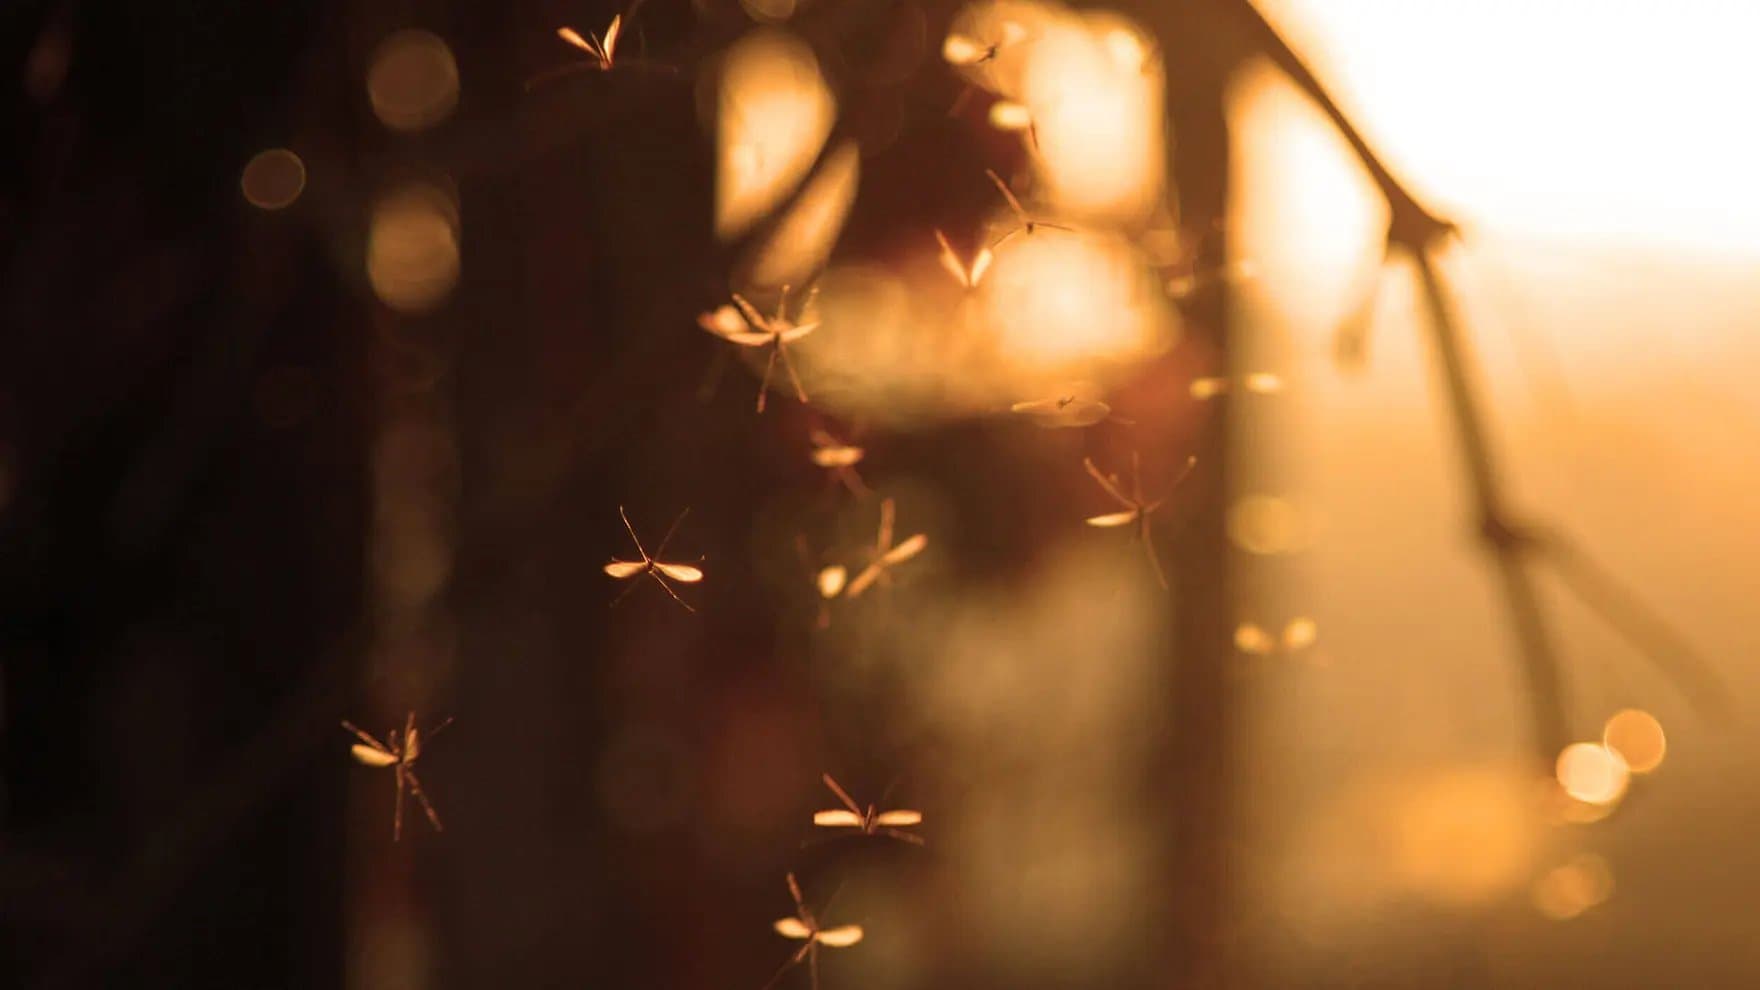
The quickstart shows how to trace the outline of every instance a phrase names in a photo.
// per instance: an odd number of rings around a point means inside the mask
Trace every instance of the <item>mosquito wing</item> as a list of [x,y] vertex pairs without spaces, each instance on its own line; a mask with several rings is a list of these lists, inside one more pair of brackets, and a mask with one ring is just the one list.
[[826,468],[849,467],[861,461],[865,453],[862,447],[839,445],[837,446],[825,446],[814,449],[811,456],[815,465]]
[[860,595],[879,578],[883,568],[878,562],[869,566],[849,582],[845,590],[846,597],[854,598]]
[[967,66],[976,64],[984,60],[988,55],[988,48],[976,40],[966,36],[957,34],[949,34],[944,41],[942,52],[944,58],[948,63],[958,66]]
[[957,281],[963,286],[970,288],[974,281],[943,233],[938,229],[934,231],[939,246],[938,262]]
[[833,928],[820,930],[817,934],[817,941],[825,945],[833,947],[848,947],[860,942],[863,936],[863,931],[860,925],[846,925]]
[[924,818],[920,811],[899,809],[883,812],[876,816],[876,825],[892,827],[901,827],[919,825]]
[[783,343],[793,343],[818,329],[821,324],[817,321],[800,324],[781,331],[778,335]]
[[795,939],[807,939],[813,934],[806,924],[798,918],[792,917],[777,919],[772,925],[776,932],[788,938]]
[[1121,526],[1133,522],[1137,517],[1137,510],[1133,509],[1124,511],[1094,516],[1086,519],[1086,524],[1092,526],[1106,528]]
[[356,761],[364,765],[375,767],[384,767],[392,765],[399,761],[397,756],[384,750],[362,744],[353,744],[351,748],[351,752]]
[[738,309],[731,305],[725,304],[698,317],[698,323],[701,328],[718,336],[731,339],[736,335],[751,332],[751,326],[741,315]]
[[822,827],[860,827],[864,822],[862,817],[854,812],[846,809],[816,811],[813,816],[813,824]]
[[704,574],[702,570],[694,566],[682,564],[656,563],[656,567],[665,575],[683,583],[695,583],[703,580]]
[[614,58],[615,48],[621,32],[621,14],[614,16],[609,25],[604,36],[602,45],[603,53],[603,58],[608,68]]
[[970,269],[969,285],[975,287],[980,283],[994,259],[994,254],[990,247],[984,246],[979,249],[972,262]]
[[604,572],[613,578],[626,579],[634,576],[645,570],[648,565],[644,562],[634,562],[618,560],[614,560],[603,567]]

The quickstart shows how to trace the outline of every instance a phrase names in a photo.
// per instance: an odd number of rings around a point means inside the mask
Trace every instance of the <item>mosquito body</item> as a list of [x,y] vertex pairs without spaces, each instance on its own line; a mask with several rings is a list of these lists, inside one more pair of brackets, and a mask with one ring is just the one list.
[[892,542],[894,525],[895,507],[892,498],[882,501],[880,525],[870,564],[842,589],[847,598],[856,598],[875,582],[890,583],[891,568],[917,555],[926,547],[928,540],[926,534],[915,534],[895,546]]
[[827,828],[856,828],[864,836],[881,835],[919,846],[924,844],[924,839],[901,829],[922,823],[923,817],[921,811],[900,809],[878,811],[876,805],[861,806],[826,772],[821,779],[846,808],[817,811],[813,816],[814,825]]
[[803,941],[802,945],[765,986],[764,990],[769,990],[791,969],[804,961],[808,962],[811,988],[817,990],[819,984],[817,962],[819,945],[837,948],[852,946],[861,941],[863,934],[861,926],[852,924],[827,928],[822,927],[814,912],[806,905],[800,888],[793,873],[789,873],[785,879],[796,908],[796,916],[780,918],[773,923],[774,930],[786,938]]
[[[705,575],[700,568],[687,564],[661,562],[658,558],[688,511],[681,512],[663,538],[653,555],[645,551],[624,510],[620,505],[619,512],[625,526],[642,557],[641,561],[626,561],[615,558],[602,569],[607,575],[620,580],[632,579],[644,574],[649,576],[683,607],[694,612],[694,608],[684,601],[667,582],[667,578],[686,584],[693,584],[701,581]],[[613,601],[613,607],[634,589],[633,585]]]
[[[1141,541],[1159,583],[1164,589],[1168,588],[1168,582],[1154,546],[1149,517],[1164,503],[1165,498],[1149,501],[1142,493],[1139,458],[1133,452],[1131,485],[1128,494],[1116,476],[1103,474],[1091,459],[1084,459],[1084,468],[1103,490],[1125,508],[1121,511],[1089,517],[1084,521],[1091,526],[1105,528],[1133,526],[1136,537]],[[1195,458],[1188,458],[1185,467],[1174,483],[1175,487],[1188,475],[1195,465]]]
[[[765,318],[740,294],[732,294],[733,305],[725,304],[699,317],[699,326],[718,337],[744,347],[771,348],[756,401],[757,413],[765,411],[767,393],[777,364],[781,363],[792,384],[798,399],[804,404],[808,398],[786,348],[819,328],[818,320],[798,323],[785,315],[789,287],[783,286],[774,317]],[[810,308],[813,293],[801,311]]]
[[991,245],[992,249],[998,248],[1017,234],[1023,233],[1030,236],[1041,228],[1070,232],[1074,229],[1068,226],[1038,219],[1029,213],[1010,187],[994,170],[986,169],[985,174],[999,190],[1016,218],[1018,225],[1004,234]]
[[993,61],[1004,47],[1017,43],[1025,37],[1027,32],[1025,26],[1013,21],[1005,21],[1000,25],[1001,37],[994,41],[982,40],[961,34],[949,34],[944,40],[942,52],[944,58],[949,64],[962,67],[970,67]]
[[[415,770],[415,764],[421,753],[424,737],[416,725],[415,714],[410,712],[401,733],[396,729],[390,730],[384,742],[344,719],[340,725],[360,740],[350,748],[355,761],[367,766],[377,768],[391,767],[394,771],[396,789],[394,818],[394,841],[401,840],[404,800],[406,789],[418,800],[434,830],[443,831],[440,818],[424,791]],[[452,722],[447,718],[426,732],[426,739],[430,741]]]

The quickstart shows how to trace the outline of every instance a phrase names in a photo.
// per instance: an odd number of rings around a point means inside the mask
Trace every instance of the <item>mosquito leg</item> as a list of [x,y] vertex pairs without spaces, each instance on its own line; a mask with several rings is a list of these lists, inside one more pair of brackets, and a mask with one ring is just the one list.
[[618,606],[624,599],[628,597],[639,584],[637,580],[631,580],[624,589],[612,602],[609,607],[614,608]]
[[881,831],[886,835],[895,839],[919,846],[923,846],[927,844],[922,837],[896,829],[890,828],[883,828]]
[[648,555],[642,547],[633,527],[627,517],[624,507],[620,505],[619,510],[620,516],[626,528],[642,555],[645,560],[649,559]]
[[695,609],[682,599],[660,575],[654,571],[650,571],[649,574],[674,600],[691,612],[695,612]]
[[776,345],[776,352],[780,357],[785,370],[795,390],[798,400],[803,404],[807,404],[809,400],[791,359],[780,339]]
[[1153,537],[1145,519],[1141,537],[1145,551],[1159,584],[1163,590],[1169,590],[1170,586],[1155,549]]
[[439,817],[432,804],[426,796],[418,778],[413,770],[406,770],[405,775],[408,781],[412,792],[423,808],[431,824],[437,832],[443,831],[443,826]]
[[777,357],[780,352],[780,342],[772,346],[761,381],[760,387],[757,398],[757,412],[761,414],[765,411],[766,396],[774,371],[777,361]]
[[404,766],[400,762],[395,769],[395,776],[396,790],[394,810],[394,843],[401,840],[401,828],[403,816],[404,794],[406,788],[405,777],[406,771]]
[[367,744],[376,749],[387,753],[391,752],[390,747],[346,720],[342,720],[341,725],[347,730],[351,732]]
[[818,968],[817,961],[818,954],[817,949],[817,940],[815,936],[808,944],[808,959],[810,975],[810,984],[811,990],[819,990]]
[[665,547],[672,537],[683,520],[688,514],[690,510],[687,506],[675,519],[671,526],[666,532],[662,540],[654,553],[654,558],[657,559],[663,554]]
[[442,731],[453,723],[455,717],[449,716],[442,721],[428,730],[427,737],[430,741]]
[[848,809],[859,816],[863,815],[862,809],[844,789],[827,773],[822,773],[822,780],[826,785]]

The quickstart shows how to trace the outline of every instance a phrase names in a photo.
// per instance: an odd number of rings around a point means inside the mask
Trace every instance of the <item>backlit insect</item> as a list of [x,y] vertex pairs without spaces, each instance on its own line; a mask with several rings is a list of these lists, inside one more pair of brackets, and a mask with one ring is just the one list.
[[819,604],[816,627],[820,629],[828,628],[830,623],[830,601],[841,593],[847,581],[847,569],[841,565],[830,565],[814,570],[815,557],[804,534],[797,534],[795,544],[803,570],[813,583],[819,597]]
[[[675,600],[689,611],[696,611],[679,596],[667,582],[666,578],[689,584],[700,582],[705,574],[697,567],[686,564],[661,562],[658,558],[685,515],[689,512],[688,508],[677,517],[652,556],[643,548],[621,505],[618,513],[642,557],[641,561],[626,561],[615,558],[603,568],[607,575],[623,581],[646,573]],[[633,584],[613,601],[613,607],[635,589]]]
[[1194,379],[1189,386],[1189,393],[1193,399],[1202,401],[1213,398],[1237,388],[1250,394],[1269,395],[1280,393],[1285,385],[1281,376],[1268,372],[1253,372],[1234,379],[1219,377],[1202,377]]
[[811,988],[817,989],[819,984],[817,962],[819,944],[836,948],[852,946],[861,941],[863,934],[862,926],[850,924],[823,929],[813,911],[807,907],[800,888],[793,873],[789,873],[785,879],[796,908],[796,915],[779,919],[773,923],[774,931],[787,938],[805,942],[765,986],[764,990],[774,986],[785,973],[805,960],[809,966]]
[[[765,318],[742,296],[736,293],[732,297],[734,305],[724,305],[699,317],[699,325],[705,330],[721,338],[742,346],[771,348],[757,397],[756,408],[760,414],[765,410],[766,396],[776,365],[780,359],[800,402],[806,403],[808,398],[787,350],[787,345],[797,342],[818,328],[818,321],[797,323],[786,316],[788,286],[783,286],[774,317]],[[802,308],[803,315],[811,306],[816,289]]]
[[[1142,542],[1149,561],[1161,586],[1166,590],[1168,583],[1154,546],[1149,517],[1164,503],[1165,498],[1152,501],[1145,500],[1141,486],[1139,457],[1132,453],[1132,476],[1129,494],[1125,492],[1116,476],[1103,474],[1090,459],[1084,459],[1084,467],[1105,492],[1126,508],[1122,511],[1094,516],[1085,520],[1088,525],[1105,528],[1134,525],[1136,538]],[[1184,480],[1195,466],[1196,458],[1192,456],[1187,462],[1179,477],[1175,479],[1174,487]]]
[[900,829],[922,823],[923,816],[920,811],[899,809],[880,811],[871,803],[864,808],[856,803],[828,773],[822,775],[823,782],[844,805],[846,809],[833,809],[814,812],[813,825],[830,828],[857,828],[865,836],[882,835],[912,844],[923,845],[924,839]]
[[987,246],[981,246],[974,255],[969,265],[961,261],[944,234],[939,229],[934,231],[939,246],[939,261],[943,268],[963,287],[969,289],[976,288],[988,270],[994,258],[992,249]]
[[963,34],[951,33],[944,39],[942,55],[949,64],[957,66],[974,66],[994,60],[1002,48],[1017,43],[1027,35],[1025,26],[1013,21],[1003,21],[1000,26],[1001,37],[993,42],[983,41]]
[[1234,637],[1235,648],[1244,653],[1261,656],[1267,656],[1279,650],[1292,653],[1310,647],[1318,640],[1318,625],[1312,618],[1299,617],[1287,622],[1280,636],[1276,636],[1259,625],[1252,623],[1243,623],[1237,627]]
[[589,66],[606,72],[614,68],[616,45],[621,32],[622,14],[613,17],[602,38],[590,32],[584,37],[572,27],[565,26],[558,29],[557,34],[562,40],[586,52],[594,61]]
[[1029,214],[1007,183],[994,170],[986,169],[985,173],[1002,194],[1017,220],[1019,225],[1006,232],[991,245],[993,249],[998,248],[1018,233],[1024,233],[1030,236],[1041,228],[1065,231],[1074,231],[1071,227],[1038,219]]
[[915,534],[895,546],[892,544],[894,524],[895,506],[892,498],[882,501],[880,525],[871,561],[842,591],[848,598],[859,597],[866,589],[877,581],[889,584],[891,568],[917,555],[926,547],[929,538],[924,534]]
[[[340,724],[360,740],[350,748],[355,761],[367,766],[378,768],[390,767],[394,768],[396,791],[393,829],[394,841],[401,840],[404,799],[406,788],[418,800],[435,831],[443,831],[441,820],[425,793],[414,768],[422,750],[423,735],[416,726],[415,715],[412,711],[407,716],[401,736],[396,728],[389,731],[386,741],[381,741],[344,719]],[[426,738],[430,741],[452,722],[448,718],[426,732]]]
[[810,431],[809,437],[814,447],[810,455],[814,464],[829,471],[854,495],[861,498],[870,492],[854,466],[865,458],[865,451],[862,447],[841,442],[824,430],[815,428]]
[[1091,383],[1079,382],[1062,386],[1050,397],[1013,403],[1009,408],[1012,413],[1028,417],[1037,425],[1044,428],[1086,427],[1113,418],[1110,405],[1098,398],[1099,389]]

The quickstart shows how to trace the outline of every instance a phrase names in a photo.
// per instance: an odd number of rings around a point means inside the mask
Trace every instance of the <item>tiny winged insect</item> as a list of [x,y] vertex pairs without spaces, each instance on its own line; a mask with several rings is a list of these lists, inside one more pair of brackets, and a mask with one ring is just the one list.
[[929,538],[924,534],[915,534],[895,546],[892,542],[894,525],[895,507],[893,499],[885,499],[881,505],[881,518],[875,546],[869,565],[841,589],[847,598],[859,597],[867,588],[877,582],[889,584],[891,568],[917,555],[926,547]]
[[1279,637],[1255,623],[1243,623],[1237,627],[1234,636],[1235,648],[1244,653],[1260,656],[1268,656],[1280,650],[1293,653],[1313,645],[1318,639],[1318,625],[1312,618],[1298,617],[1288,622]]
[[903,828],[920,824],[924,818],[920,811],[903,809],[879,811],[875,805],[860,806],[827,772],[821,779],[846,808],[817,811],[813,816],[813,825],[829,828],[857,828],[863,836],[882,835],[912,844],[923,845],[925,840],[914,834],[902,831]]
[[1098,398],[1099,390],[1090,383],[1073,383],[1062,387],[1050,397],[1013,403],[1009,408],[1012,413],[1027,417],[1040,427],[1050,429],[1059,428],[1085,427],[1110,419],[1126,422],[1113,416],[1110,405]]
[[974,255],[969,265],[961,260],[942,231],[936,229],[934,233],[939,246],[938,260],[944,269],[964,288],[972,289],[978,286],[994,260],[992,247],[982,245]]
[[814,464],[830,472],[854,495],[861,497],[870,492],[854,466],[865,458],[865,451],[862,447],[839,441],[825,430],[814,428],[809,435],[813,448],[810,456]]
[[1010,187],[994,170],[986,169],[986,175],[999,190],[1018,221],[1018,225],[1004,234],[991,245],[993,249],[998,248],[1018,233],[1023,233],[1030,236],[1041,228],[1070,232],[1074,229],[1068,226],[1037,219],[1029,213]]
[[1202,377],[1194,379],[1188,388],[1192,399],[1201,401],[1211,399],[1236,389],[1252,394],[1271,395],[1281,392],[1285,383],[1280,376],[1269,372],[1253,372],[1234,379],[1222,377]]
[[[1154,547],[1149,517],[1164,503],[1165,498],[1147,501],[1142,492],[1139,457],[1133,453],[1131,486],[1128,495],[1116,476],[1103,474],[1090,459],[1084,459],[1084,467],[1104,491],[1123,506],[1125,510],[1090,517],[1085,520],[1089,526],[1108,528],[1131,525],[1135,527],[1135,536],[1143,543],[1147,557],[1162,588],[1169,588],[1165,574]],[[1181,473],[1174,483],[1175,487],[1189,475],[1196,462],[1196,457],[1189,457]]]
[[815,560],[804,534],[797,534],[796,547],[803,569],[812,581],[819,597],[819,604],[816,627],[820,629],[828,628],[830,623],[830,601],[841,593],[847,581],[847,569],[841,565],[830,565],[814,570]]
[[[390,767],[394,769],[396,790],[393,830],[394,841],[400,841],[403,817],[404,796],[407,789],[418,800],[435,831],[443,831],[441,820],[425,793],[415,770],[415,764],[421,753],[424,737],[416,725],[415,715],[412,711],[407,716],[401,735],[397,729],[392,729],[383,742],[346,720],[341,721],[341,726],[361,740],[351,747],[351,753],[356,761],[366,766],[377,768]],[[429,742],[452,722],[450,717],[427,731],[425,737]]]
[[608,72],[614,68],[616,46],[622,29],[622,14],[613,17],[602,37],[589,32],[585,37],[572,27],[564,26],[557,30],[558,37],[565,42],[587,53],[594,60],[587,66]]
[[944,40],[942,52],[944,59],[951,65],[966,67],[979,65],[994,60],[1003,47],[1017,43],[1026,37],[1027,32],[1025,26],[1013,21],[1004,21],[1000,26],[1000,37],[994,41],[987,41],[956,33],[950,33]]
[[838,948],[852,946],[860,942],[864,934],[861,926],[852,924],[827,928],[822,927],[814,912],[806,905],[800,888],[793,873],[789,873],[785,879],[796,908],[796,915],[779,919],[773,923],[774,931],[787,938],[804,941],[802,945],[765,986],[764,990],[769,990],[791,969],[805,960],[809,966],[811,988],[818,989],[818,945]]
[[[761,414],[765,411],[767,394],[778,360],[782,364],[799,400],[804,404],[809,400],[786,348],[819,328],[819,321],[797,323],[785,315],[789,287],[783,286],[774,317],[766,318],[740,294],[732,294],[733,305],[725,304],[699,317],[699,325],[711,334],[744,347],[766,347],[771,348],[757,396],[756,409]],[[803,316],[816,294],[816,288],[802,308]]]
[[[618,513],[642,557],[641,561],[626,561],[615,558],[603,568],[604,572],[615,579],[626,580],[645,574],[653,578],[672,598],[689,611],[696,611],[679,596],[667,582],[666,577],[682,583],[693,584],[701,581],[705,575],[700,568],[687,564],[662,562],[658,559],[683,518],[689,513],[688,508],[677,517],[652,556],[643,547],[621,505]],[[635,588],[632,584],[611,604],[616,605]]]

